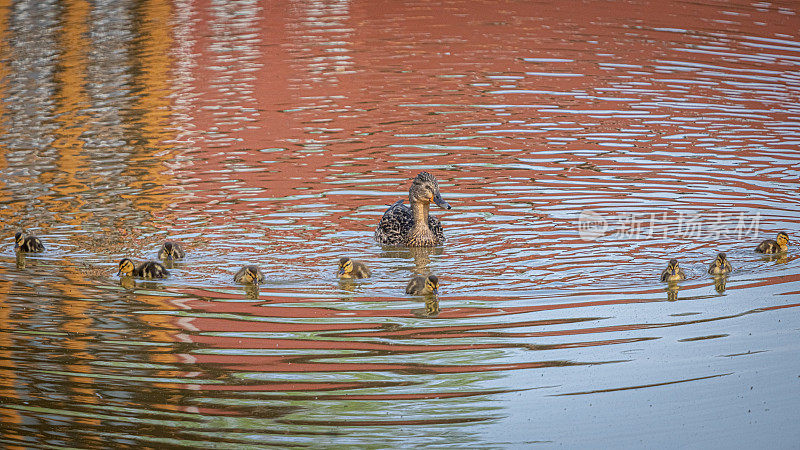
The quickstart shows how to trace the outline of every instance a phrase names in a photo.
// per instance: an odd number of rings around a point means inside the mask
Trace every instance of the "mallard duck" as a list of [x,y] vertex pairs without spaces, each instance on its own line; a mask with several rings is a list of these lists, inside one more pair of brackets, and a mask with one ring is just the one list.
[[264,283],[266,279],[264,275],[257,266],[253,265],[243,266],[235,275],[233,280],[237,283],[248,284],[259,284]]
[[777,236],[776,240],[767,239],[757,246],[755,250],[757,252],[770,254],[786,252],[788,250],[789,238],[788,234],[784,232],[779,232]]
[[142,263],[137,267],[131,259],[127,258],[123,258],[119,263],[119,268],[118,275],[125,276],[130,276],[150,279],[153,278],[163,278],[170,274],[161,263],[153,261],[147,261]]
[[671,259],[668,264],[667,268],[662,272],[661,277],[661,281],[676,281],[683,280],[686,278],[684,273],[678,264],[678,259]]
[[717,256],[715,260],[711,264],[708,269],[708,273],[714,275],[723,275],[728,273],[732,271],[732,267],[728,261],[725,254],[721,252]]
[[406,294],[417,295],[434,295],[438,294],[439,282],[438,277],[434,275],[426,276],[416,276],[411,279],[407,285],[405,290]]
[[410,208],[404,205],[402,199],[393,204],[383,215],[375,233],[375,240],[382,245],[420,247],[441,245],[444,241],[443,229],[439,219],[429,215],[430,201],[445,209],[451,209],[450,205],[442,199],[436,179],[429,172],[422,172],[413,179],[409,192]]
[[25,235],[21,232],[15,232],[15,251],[20,252],[27,252],[34,253],[43,252],[45,248],[39,238],[31,235]]
[[363,262],[350,259],[349,257],[342,257],[339,261],[338,277],[343,278],[366,278],[371,276],[371,272]]
[[158,253],[158,258],[163,260],[167,260],[180,259],[185,257],[185,253],[180,244],[176,242],[169,241],[165,241],[162,246]]

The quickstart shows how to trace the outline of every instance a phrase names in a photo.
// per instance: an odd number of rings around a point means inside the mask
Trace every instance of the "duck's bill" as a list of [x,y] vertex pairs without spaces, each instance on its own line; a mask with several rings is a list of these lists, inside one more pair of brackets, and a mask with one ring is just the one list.
[[433,200],[436,205],[442,208],[447,209],[451,209],[451,206],[442,198],[440,193],[438,193],[434,196]]

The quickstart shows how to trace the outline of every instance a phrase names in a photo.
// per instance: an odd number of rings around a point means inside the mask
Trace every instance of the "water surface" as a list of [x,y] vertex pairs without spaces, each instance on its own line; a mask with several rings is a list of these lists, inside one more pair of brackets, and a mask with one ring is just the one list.
[[[4,232],[0,244],[0,409],[3,446],[49,447],[431,446],[515,447],[534,444],[578,446],[795,446],[800,436],[794,424],[800,390],[800,263],[796,249],[799,233],[800,47],[798,8],[792,3],[699,3],[461,2],[322,2],[66,1],[16,3],[0,7],[0,213]],[[372,240],[375,226],[387,206],[406,196],[410,179],[423,169],[434,174],[452,210],[431,209],[444,223],[447,242],[438,249],[383,249]],[[165,281],[124,283],[115,274],[119,258],[151,259],[166,238],[181,241],[189,254]],[[443,282],[438,302],[403,295],[404,284],[414,273],[435,273]],[[335,264],[344,254],[367,262],[375,275],[362,282],[340,283]],[[794,241],[787,254],[766,259],[752,251],[758,242],[786,230]],[[46,253],[16,258],[12,234],[22,228],[41,237]],[[234,285],[232,275],[246,263],[258,263],[269,281],[256,290]],[[726,252],[735,269],[726,279],[713,280],[705,271],[718,251]],[[659,273],[676,256],[689,278],[675,286],[658,282]]]

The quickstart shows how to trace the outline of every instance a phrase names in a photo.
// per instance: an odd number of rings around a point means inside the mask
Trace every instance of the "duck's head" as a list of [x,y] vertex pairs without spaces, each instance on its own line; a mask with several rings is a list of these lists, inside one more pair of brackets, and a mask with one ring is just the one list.
[[174,244],[170,241],[165,241],[163,245],[163,248],[165,252],[166,258],[167,259],[173,259]]
[[350,258],[346,257],[342,257],[339,261],[339,265],[338,274],[339,277],[348,277],[353,270],[353,262]]
[[669,261],[667,269],[668,273],[672,275],[677,274],[678,270],[680,269],[679,267],[678,260],[674,258]]
[[123,258],[119,263],[119,270],[117,275],[130,276],[133,272],[135,268],[135,265],[131,259],[127,258]]
[[264,277],[260,273],[259,267],[253,265],[249,265],[244,267],[244,272],[241,281],[244,283],[252,283],[256,284],[264,282]]
[[445,209],[451,209],[451,207],[442,197],[436,180],[429,172],[421,172],[415,177],[409,190],[409,201],[413,203],[417,202],[424,203],[428,203],[432,202]]
[[21,245],[23,241],[23,233],[18,231],[18,232],[15,233],[15,242],[17,246]]
[[439,281],[437,276],[433,275],[429,275],[425,281],[425,291],[429,291],[435,295],[438,294],[439,285]]
[[717,255],[717,256],[713,264],[717,267],[722,268],[724,267],[727,260],[725,253],[721,252]]
[[776,241],[780,247],[784,247],[788,246],[789,242],[789,237],[787,233],[785,232],[779,232],[777,236]]

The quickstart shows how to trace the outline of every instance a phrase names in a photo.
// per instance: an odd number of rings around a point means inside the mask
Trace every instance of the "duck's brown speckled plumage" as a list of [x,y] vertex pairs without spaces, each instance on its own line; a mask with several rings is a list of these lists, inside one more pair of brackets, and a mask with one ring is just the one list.
[[124,276],[130,276],[149,279],[158,278],[163,278],[169,275],[168,271],[161,263],[153,261],[146,261],[137,266],[136,266],[134,262],[128,258],[123,258],[119,264],[119,270],[118,274]]
[[660,280],[665,282],[685,280],[685,275],[681,268],[679,267],[677,259],[671,259],[668,264],[668,267],[663,271],[661,275]]
[[43,252],[45,248],[40,239],[34,236],[29,235],[25,235],[21,232],[17,232],[15,235],[15,251],[25,253],[34,253]]
[[170,241],[165,241],[162,246],[158,253],[158,258],[164,260],[181,259],[185,257],[185,253],[180,244],[176,242]]
[[406,294],[417,295],[434,295],[438,293],[439,283],[438,277],[434,275],[427,276],[414,276],[408,283],[405,290]]
[[341,278],[351,278],[356,279],[367,278],[371,276],[371,273],[367,266],[363,262],[352,259],[348,257],[342,257],[339,262],[338,276]]
[[788,250],[788,246],[789,240],[788,234],[784,232],[779,232],[776,240],[769,239],[764,241],[756,247],[755,251],[760,253],[764,253],[771,254],[784,252]]
[[715,261],[710,264],[708,271],[709,274],[714,275],[724,275],[732,271],[732,267],[727,259],[725,253],[719,253]]
[[266,281],[266,277],[257,266],[253,265],[243,266],[235,275],[234,278],[235,283],[248,284],[261,284]]
[[[375,240],[382,245],[395,246],[423,247],[441,245],[445,239],[442,225],[439,219],[428,214],[431,201],[444,208],[450,209],[450,205],[442,199],[436,179],[427,172],[422,172],[415,177],[409,190],[409,199],[411,207],[404,205],[401,199],[388,208],[382,217],[375,232]],[[418,219],[421,223],[415,223]]]

